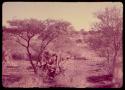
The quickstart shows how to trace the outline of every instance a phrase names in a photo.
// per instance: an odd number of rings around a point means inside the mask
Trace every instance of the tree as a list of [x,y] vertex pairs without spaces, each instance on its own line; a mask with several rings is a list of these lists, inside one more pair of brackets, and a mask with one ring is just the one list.
[[[46,48],[52,41],[53,40],[62,34],[67,34],[70,26],[72,25],[68,22],[59,20],[55,20],[49,19],[42,21],[34,19],[26,19],[24,20],[16,20],[8,21],[8,22],[10,25],[12,27],[5,30],[7,33],[11,33],[16,38],[16,42],[18,43],[26,49],[29,59],[30,62],[33,68],[35,73],[37,73],[37,71],[36,66],[38,66],[38,64],[39,62],[41,67],[42,63],[42,54]],[[40,41],[40,45],[38,45],[39,50],[35,52],[37,52],[37,58],[36,62],[37,62],[35,66],[35,63],[33,63],[32,56],[32,49],[35,49],[32,47],[32,43],[33,39],[36,35],[37,36],[36,40],[39,40]],[[36,46],[37,45],[33,46],[36,47]]]
[[104,56],[108,59],[106,60],[112,64],[109,66],[113,66],[110,68],[111,70],[110,74],[111,72],[113,75],[113,80],[115,84],[118,80],[118,77],[116,80],[117,74],[116,70],[117,68],[117,62],[119,62],[118,59],[118,54],[121,50],[122,52],[122,27],[123,23],[122,18],[122,14],[121,9],[114,7],[110,8],[105,8],[104,11],[99,12],[95,13],[95,15],[99,20],[99,22],[95,23],[93,27],[92,28],[93,31],[97,31],[96,32],[90,39],[89,37],[88,43],[89,41],[89,46],[94,48],[94,50],[96,50],[104,54]]
[[42,54],[46,48],[49,44],[50,43],[55,39],[62,35],[67,34],[69,29],[71,25],[69,22],[58,20],[57,20],[48,19],[44,21],[44,23],[45,27],[46,27],[44,32],[41,32],[39,37],[38,37],[41,41],[40,46],[40,50],[38,56],[38,60],[37,65],[39,61],[40,65],[42,65]]
[[81,29],[80,32],[82,35],[87,35],[87,31],[86,31],[83,29]]
[[6,32],[10,33],[16,38],[16,42],[18,43],[26,49],[27,53],[27,54],[29,58],[30,63],[34,70],[34,73],[37,73],[37,71],[32,59],[31,48],[31,42],[32,38],[44,29],[44,26],[41,21],[33,19],[25,19],[23,20],[16,20],[8,21],[9,25],[10,23],[11,28],[7,29]]
[[[34,49],[32,50],[35,50],[37,54],[36,53],[37,57],[37,60],[36,65],[40,71],[44,73],[45,72],[47,71],[48,73],[46,77],[49,77],[50,76],[49,72],[50,74],[49,70],[50,72],[51,70],[50,71],[51,67],[48,67],[49,63],[49,62],[53,56],[52,56],[53,54],[57,56],[57,60],[54,60],[53,63],[56,63],[56,68],[53,70],[56,70],[56,75],[60,74],[62,71],[62,69],[59,64],[61,63],[60,61],[59,54],[56,52],[52,50],[53,46],[50,51],[50,46],[48,50],[48,46],[49,44],[53,44],[56,42],[53,42],[59,38],[63,38],[64,34],[65,36],[69,33],[71,25],[69,22],[65,21],[57,20],[48,19],[43,22],[44,26],[45,26],[44,31],[40,32],[38,37],[38,41],[36,41],[41,43],[35,43],[32,48]],[[41,72],[39,75],[41,76]],[[55,75],[53,74],[54,76],[52,77],[55,77]],[[52,51],[54,52],[51,52]],[[49,54],[46,54],[47,53]]]

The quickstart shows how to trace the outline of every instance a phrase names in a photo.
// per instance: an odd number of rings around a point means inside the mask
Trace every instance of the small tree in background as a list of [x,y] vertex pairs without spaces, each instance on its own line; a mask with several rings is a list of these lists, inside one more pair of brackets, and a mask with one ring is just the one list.
[[[104,9],[106,10],[95,13],[96,16],[99,20],[99,22],[95,23],[92,29],[94,32],[95,30],[95,34],[92,35],[94,36],[92,36],[87,40],[88,44],[92,49],[96,50],[102,54],[107,58],[107,62],[111,63],[109,64],[111,65],[107,64],[107,65],[112,66],[108,69],[110,69],[110,72],[113,76],[113,83],[119,82],[118,81],[118,77],[120,76],[117,75],[118,69],[117,64],[119,61],[118,57],[118,53],[122,51],[122,27],[123,23],[122,18],[122,13],[120,9],[115,7],[111,8],[106,8]],[[119,83],[121,84],[122,82],[121,80]]]

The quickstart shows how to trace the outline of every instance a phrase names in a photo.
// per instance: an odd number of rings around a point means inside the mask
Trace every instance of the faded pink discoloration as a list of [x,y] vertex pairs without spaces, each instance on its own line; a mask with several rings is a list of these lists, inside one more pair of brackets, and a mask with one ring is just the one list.
[[85,88],[89,87],[94,88],[118,88],[122,87],[123,76],[122,65],[123,64],[122,59],[122,17],[120,14],[120,10],[114,7],[112,8],[107,8],[101,12],[97,12],[96,16],[101,21],[94,24],[91,31],[84,31],[82,28],[81,31],[75,31],[71,23],[66,21],[49,19],[43,21],[34,19],[14,20],[9,21],[11,28],[5,27],[3,29],[3,35],[2,66],[2,83],[4,87],[40,87],[38,88],[47,87],[66,87]]

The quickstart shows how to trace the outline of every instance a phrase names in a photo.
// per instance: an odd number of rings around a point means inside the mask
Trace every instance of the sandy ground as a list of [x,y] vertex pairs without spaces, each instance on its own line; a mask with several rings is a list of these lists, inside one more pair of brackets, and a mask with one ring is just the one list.
[[58,86],[69,87],[73,87],[80,88],[89,87],[90,83],[89,84],[86,80],[86,76],[87,78],[91,73],[91,75],[95,73],[92,73],[94,72],[88,71],[93,69],[97,67],[93,66],[90,66],[96,63],[97,62],[102,62],[103,60],[102,58],[98,58],[94,52],[90,51],[84,49],[84,52],[80,54],[88,59],[89,60],[67,60],[63,65],[63,66],[65,70],[64,74],[61,75],[56,78],[57,80],[57,82],[52,84],[43,83],[42,80],[43,79],[36,76],[31,72],[30,72],[26,69],[29,64],[30,66],[29,61],[23,61],[25,60],[19,61],[17,61],[13,60],[13,61],[8,63],[7,66],[13,66],[17,67],[15,69],[7,68],[6,66],[2,66],[4,67],[3,74],[4,76],[4,74],[9,75],[14,75],[12,74],[19,76],[23,77],[22,78],[20,81],[8,84],[7,87],[47,87],[56,85]]

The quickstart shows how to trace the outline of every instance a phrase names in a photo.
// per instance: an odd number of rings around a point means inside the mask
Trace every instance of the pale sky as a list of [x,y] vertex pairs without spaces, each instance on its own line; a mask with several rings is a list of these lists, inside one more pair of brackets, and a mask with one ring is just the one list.
[[89,30],[90,26],[97,20],[94,16],[93,13],[98,11],[99,10],[104,9],[106,7],[113,7],[111,6],[123,7],[122,3],[118,2],[5,2],[4,4],[3,2],[2,13],[2,24],[3,26],[7,26],[7,20],[18,19],[23,19],[34,18],[44,20],[49,18],[52,19],[60,19],[65,20],[71,22],[73,26],[74,26],[76,30],[79,30],[83,28],[86,30]]

